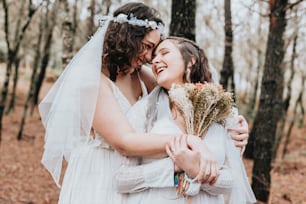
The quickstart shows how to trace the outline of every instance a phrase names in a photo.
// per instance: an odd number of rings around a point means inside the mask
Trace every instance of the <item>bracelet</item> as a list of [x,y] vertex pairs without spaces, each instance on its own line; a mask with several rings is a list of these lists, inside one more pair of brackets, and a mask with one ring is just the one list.
[[176,174],[178,181],[178,185],[176,185],[178,195],[181,196],[185,196],[185,194],[188,189],[190,185],[190,183],[189,179],[186,179],[186,174],[184,173],[180,173]]
[[197,176],[194,178],[190,178],[186,172],[185,174],[185,178],[184,179],[191,183],[193,183],[198,180],[198,176]]
[[176,172],[174,175],[174,185],[176,188],[179,184],[179,180],[178,175]]

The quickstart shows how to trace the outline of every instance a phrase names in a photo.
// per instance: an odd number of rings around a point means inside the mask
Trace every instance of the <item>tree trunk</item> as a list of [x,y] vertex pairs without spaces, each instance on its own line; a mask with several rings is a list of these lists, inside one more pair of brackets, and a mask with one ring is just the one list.
[[[257,68],[257,78],[255,82],[254,91],[250,104],[249,110],[248,112],[252,119],[257,112],[257,105],[260,92],[260,73],[262,69],[261,65],[260,64]],[[254,139],[253,135],[249,135],[248,142],[243,156],[246,158],[250,159],[254,159],[254,149],[255,137]],[[258,51],[258,55],[261,55],[261,51],[260,54]],[[262,57],[257,57],[260,58]]]
[[[250,103],[249,110],[248,112],[251,117],[252,121],[253,121],[258,109],[261,87],[262,75],[264,64],[264,54],[260,45],[261,41],[263,40],[262,33],[262,17],[259,18],[258,27],[258,35],[259,37],[256,43],[257,43],[257,56],[258,64],[256,72],[256,79],[253,92],[253,96]],[[249,135],[248,143],[246,147],[246,149],[243,156],[246,158],[250,159],[254,159],[254,154],[253,156],[255,139],[252,135]],[[259,0],[258,3],[260,8],[259,10],[260,12],[262,8],[262,4]],[[254,45],[255,44],[251,45],[254,46]]]
[[23,39],[25,32],[30,24],[31,21],[33,16],[37,10],[38,7],[36,7],[32,4],[31,0],[28,7],[28,15],[26,20],[23,26],[22,26],[20,34],[19,34],[17,39],[13,48],[11,46],[9,39],[10,34],[9,29],[9,20],[8,22],[9,14],[9,9],[6,0],[2,0],[3,7],[4,11],[4,24],[5,38],[7,46],[8,53],[7,64],[8,62],[6,73],[6,78],[5,78],[1,96],[2,96],[0,103],[0,140],[1,142],[2,124],[3,114],[4,112],[6,100],[8,94],[9,82],[12,66],[18,54],[20,45]]
[[232,57],[233,37],[232,25],[231,16],[231,0],[224,0],[225,18],[225,23],[224,27],[225,33],[225,44],[224,57],[223,66],[221,72],[220,84],[228,91],[232,91],[234,95],[234,101],[235,99],[235,93],[234,72],[234,66]]
[[[8,92],[8,87],[11,73],[12,67],[12,60],[8,60],[8,62],[6,70],[6,74],[3,87],[2,90],[0,105],[0,143],[2,140],[2,122],[5,106],[6,99]],[[11,55],[12,53],[9,53],[8,56],[9,58]]]
[[34,59],[33,65],[33,69],[31,77],[30,86],[27,98],[24,104],[23,114],[21,120],[19,127],[19,130],[17,134],[17,139],[20,140],[22,139],[24,125],[26,121],[27,112],[29,104],[33,97],[35,88],[35,79],[37,71],[39,65],[41,52],[40,50],[42,38],[44,32],[44,28],[45,22],[48,18],[48,16],[45,16],[45,18],[42,14],[40,20],[39,24],[39,28],[40,32],[39,32],[37,41]]
[[[18,54],[17,53],[13,63],[15,68],[13,84],[13,88],[9,104],[7,108],[6,109],[5,114],[8,115],[9,113],[14,111],[15,100],[16,88],[17,87],[19,70],[18,71],[20,60],[21,60],[20,57],[17,57]],[[27,1],[21,1],[21,5],[19,9],[19,13],[16,25],[14,38],[13,43],[18,42],[18,40],[20,33],[21,22],[25,8],[25,2]]]
[[283,102],[283,109],[280,117],[281,119],[277,127],[275,143],[273,149],[273,160],[275,160],[279,146],[281,140],[283,135],[284,130],[286,123],[287,114],[290,104],[292,89],[292,84],[295,73],[294,68],[294,61],[296,57],[296,48],[298,35],[296,34],[299,32],[296,32],[293,43],[293,47],[290,65],[290,75],[289,79],[287,83],[287,94]]
[[266,203],[269,197],[271,181],[270,172],[271,168],[273,144],[274,144],[277,123],[279,119],[279,114],[282,110],[283,79],[283,72],[280,67],[284,57],[284,45],[283,36],[286,25],[286,12],[287,0],[270,0],[270,22],[264,69],[261,87],[260,104],[250,135],[255,138],[254,155],[254,163],[252,175],[252,187],[257,199]]
[[9,113],[14,111],[15,102],[16,90],[18,81],[19,71],[20,58],[18,57],[16,57],[14,61],[15,72],[14,73],[13,88],[11,98],[8,106],[6,112],[6,114],[10,114]]
[[96,29],[95,25],[94,25],[95,9],[96,1],[94,0],[90,0],[90,6],[88,7],[88,11],[90,14],[87,19],[87,37],[89,37],[93,35]]
[[301,95],[298,99],[298,103],[300,107],[300,117],[298,123],[298,127],[300,128],[302,127],[304,122],[305,112],[303,104],[304,104],[303,101],[303,92],[304,94],[306,89],[305,86],[306,76],[305,73],[302,77],[302,84],[300,94]]
[[112,3],[112,1],[110,0],[103,0],[102,5],[102,14],[104,15],[108,15],[110,12],[110,7]]
[[66,17],[62,23],[62,49],[63,54],[62,55],[62,64],[64,69],[69,63],[73,56],[73,50],[74,38],[76,27],[76,16],[77,4],[77,0],[75,3],[72,16],[71,18],[70,15],[71,17],[70,13],[69,4],[67,0],[63,2],[64,4],[64,8]]
[[195,41],[196,38],[195,33],[195,24],[196,4],[196,0],[175,0],[177,1],[172,1],[170,31],[170,35],[184,37],[189,39]]
[[297,116],[297,110],[299,101],[302,99],[303,93],[303,89],[301,89],[301,91],[295,104],[293,114],[293,118],[290,123],[285,139],[284,145],[282,153],[282,158],[283,160],[287,152],[287,148],[290,140],[291,132]]
[[63,44],[62,51],[63,49],[62,60],[63,68],[65,68],[69,63],[72,58],[73,52],[73,39],[73,26],[71,22],[67,20],[62,23],[62,34]]
[[43,50],[43,54],[42,58],[40,71],[38,74],[38,75],[35,80],[35,84],[34,89],[35,87],[32,103],[32,108],[31,112],[33,112],[34,106],[35,108],[38,104],[39,94],[45,75],[47,66],[48,66],[49,59],[51,47],[52,44],[53,30],[56,23],[56,15],[58,11],[58,1],[57,1],[53,4],[55,4],[52,9],[51,16],[48,18],[54,19],[51,21],[51,25],[48,25],[47,28],[46,39]]

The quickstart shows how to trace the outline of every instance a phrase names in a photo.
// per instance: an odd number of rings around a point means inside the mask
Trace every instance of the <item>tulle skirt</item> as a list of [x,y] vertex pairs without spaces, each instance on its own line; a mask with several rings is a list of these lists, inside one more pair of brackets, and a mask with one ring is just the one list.
[[122,156],[117,152],[113,150],[103,143],[99,138],[95,139],[91,138],[87,142],[84,137],[83,139],[71,154],[61,189],[59,200],[59,204],[101,204],[103,203],[118,204],[123,202],[127,195],[117,193],[114,178],[115,171],[124,163],[133,163],[133,159],[128,159]]

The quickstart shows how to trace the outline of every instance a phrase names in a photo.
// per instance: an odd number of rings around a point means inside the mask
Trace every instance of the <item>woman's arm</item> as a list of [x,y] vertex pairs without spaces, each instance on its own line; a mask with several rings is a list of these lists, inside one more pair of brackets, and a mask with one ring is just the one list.
[[[175,170],[173,161],[169,158],[165,158],[152,162],[152,163],[135,166],[121,166],[116,175],[116,180],[117,188],[120,193],[133,193],[143,191],[149,188],[155,188],[174,187],[174,174]],[[196,151],[193,151],[187,148],[186,137],[181,137],[174,141],[172,149],[171,149],[174,160],[183,165],[183,170],[193,177],[198,173],[200,166],[200,153]],[[222,166],[220,170],[220,175],[217,180],[213,185],[207,183],[201,184],[195,181],[191,183],[185,195],[197,195],[201,189],[212,195],[223,194],[230,192],[232,185],[231,169]],[[214,154],[216,154],[220,165],[224,163],[224,155],[225,153],[224,140],[219,138],[226,134],[224,129],[217,131],[212,131],[211,128],[206,139],[205,143],[215,149]],[[220,128],[218,125],[217,130]],[[221,136],[216,134],[222,134]],[[180,146],[184,146],[181,149]]]
[[93,127],[106,141],[110,145],[115,149],[121,154],[127,156],[144,156],[149,157],[153,156],[158,157],[166,156],[165,147],[166,144],[173,135],[152,135],[140,133],[136,133],[130,125],[125,116],[122,112],[118,103],[112,91],[110,83],[106,77],[102,73],[102,80],[101,80],[99,93],[97,101],[97,105],[93,122]]
[[[93,122],[93,128],[104,138],[107,143],[115,149],[121,154],[125,156],[132,156],[151,157],[158,158],[166,156],[165,147],[167,143],[173,136],[177,136],[179,134],[153,134],[137,133],[131,126],[128,121],[126,117],[122,112],[118,103],[114,95],[109,81],[104,74],[101,74],[102,79],[100,83],[100,86],[95,114]],[[200,141],[201,140],[195,137],[194,138],[195,141]],[[200,148],[198,145],[194,148]]]
[[142,191],[146,190],[150,188],[155,188],[174,187],[174,165],[173,161],[169,158],[160,159],[155,161],[151,163],[141,165],[133,166],[121,166],[116,173],[116,178],[115,176],[116,181],[117,189],[119,193],[133,193]]

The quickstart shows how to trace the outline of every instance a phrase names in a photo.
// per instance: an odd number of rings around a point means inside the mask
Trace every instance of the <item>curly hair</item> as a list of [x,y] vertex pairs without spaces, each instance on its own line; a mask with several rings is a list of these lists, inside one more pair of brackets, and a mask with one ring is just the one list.
[[[106,32],[105,37],[103,48],[102,61],[103,63],[101,68],[108,69],[110,75],[110,79],[115,82],[118,72],[127,73],[131,65],[131,60],[134,58],[145,49],[142,42],[146,34],[150,32],[153,29],[149,27],[131,25],[127,23],[110,22]],[[143,20],[155,21],[157,23],[163,23],[159,16],[159,13],[155,9],[148,6],[142,3],[127,3],[116,10],[113,14],[114,17],[122,13],[128,15],[128,19],[133,16]]]
[[[184,69],[185,69],[184,75],[183,76],[183,80],[186,82],[197,83],[212,82],[212,76],[206,55],[203,49],[198,46],[195,42],[182,37],[178,37],[170,36],[165,39],[165,40],[169,40],[175,42],[174,45],[179,49],[184,61],[185,65]],[[188,75],[188,65],[191,61],[192,65],[190,69],[190,73]]]

